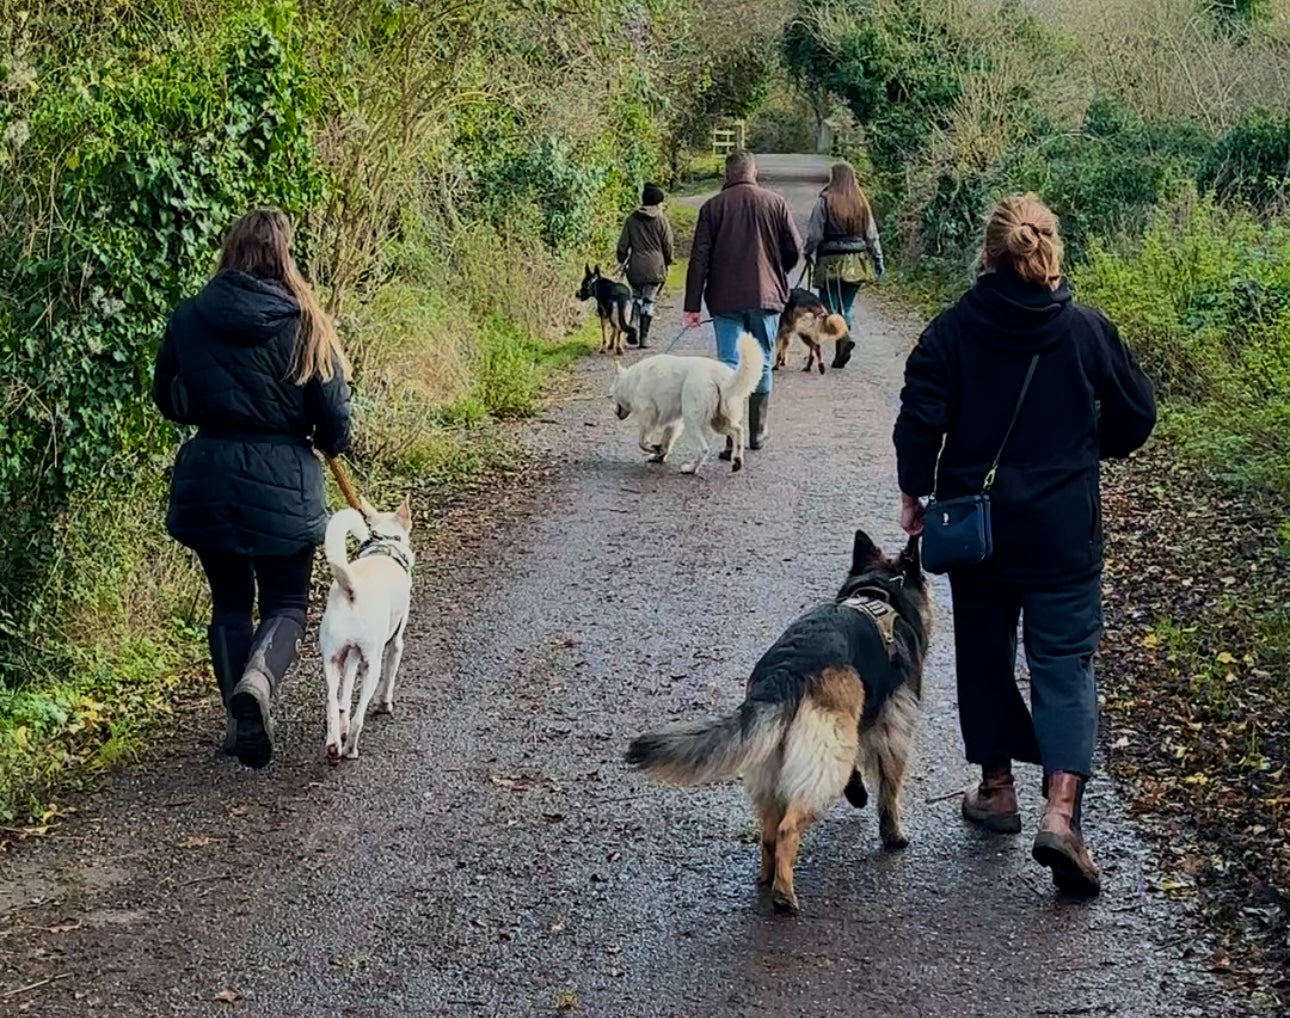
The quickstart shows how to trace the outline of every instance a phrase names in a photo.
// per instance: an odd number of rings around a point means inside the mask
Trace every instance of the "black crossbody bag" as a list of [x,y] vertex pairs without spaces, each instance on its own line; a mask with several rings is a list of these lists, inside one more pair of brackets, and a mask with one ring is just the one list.
[[989,491],[993,485],[1004,450],[1016,424],[1039,360],[1039,353],[1032,357],[1010,423],[995,458],[986,475],[979,494],[940,501],[932,498],[926,507],[921,552],[923,567],[929,573],[940,574],[981,564],[993,553],[993,546]]

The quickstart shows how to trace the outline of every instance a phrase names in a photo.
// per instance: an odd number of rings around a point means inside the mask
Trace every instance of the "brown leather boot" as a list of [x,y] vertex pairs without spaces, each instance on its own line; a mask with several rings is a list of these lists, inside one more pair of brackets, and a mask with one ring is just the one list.
[[1047,804],[1032,849],[1032,856],[1040,864],[1051,869],[1054,883],[1064,893],[1085,897],[1095,897],[1100,891],[1100,872],[1083,840],[1080,822],[1080,812],[1084,779],[1073,773],[1057,771],[1049,776]]
[[1021,820],[1010,762],[998,767],[983,768],[981,782],[977,789],[966,792],[962,802],[962,815],[968,820],[996,833],[1014,834],[1021,832]]

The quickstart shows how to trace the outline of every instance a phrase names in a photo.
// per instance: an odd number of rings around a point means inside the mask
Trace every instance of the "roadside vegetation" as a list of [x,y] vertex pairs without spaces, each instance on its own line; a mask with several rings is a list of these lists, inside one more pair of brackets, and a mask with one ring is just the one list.
[[1076,294],[1110,314],[1157,384],[1163,410],[1157,441],[1132,464],[1109,471],[1107,510],[1113,527],[1107,575],[1109,626],[1102,667],[1109,721],[1105,760],[1156,838],[1166,872],[1158,890],[1194,898],[1219,931],[1214,968],[1233,972],[1277,1015],[1290,995],[1290,770],[1290,527],[1290,5],[1272,0],[1072,0],[1062,3],[974,0],[803,0],[784,37],[784,64],[808,105],[836,122],[835,149],[860,165],[872,191],[905,288],[929,313],[963,289],[970,277],[983,216],[995,198],[1033,189],[1060,215]]

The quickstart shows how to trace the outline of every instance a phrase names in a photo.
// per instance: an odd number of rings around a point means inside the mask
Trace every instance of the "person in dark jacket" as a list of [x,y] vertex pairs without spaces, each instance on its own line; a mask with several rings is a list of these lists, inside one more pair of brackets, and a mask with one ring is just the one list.
[[668,270],[673,261],[673,229],[662,208],[665,196],[661,188],[651,182],[643,186],[641,207],[632,213],[624,224],[616,251],[618,263],[626,266],[626,277],[633,293],[634,315],[638,325],[638,348],[648,348],[648,337],[655,309],[655,299],[667,277]]
[[[334,457],[348,448],[350,427],[349,366],[334,328],[291,257],[291,224],[282,212],[268,210],[249,213],[230,227],[215,275],[199,294],[177,306],[170,319],[156,359],[152,395],[165,418],[197,429],[178,451],[172,478],[167,530],[177,541],[196,552],[210,584],[213,607],[208,636],[212,664],[228,716],[225,750],[250,767],[264,767],[272,756],[270,704],[285,673],[297,656],[305,625],[313,556],[327,528],[323,465],[315,451]],[[260,624],[254,628],[252,612],[258,587]]]
[[832,366],[836,369],[845,367],[855,346],[853,306],[862,284],[885,278],[885,263],[877,226],[869,201],[858,185],[854,170],[848,162],[838,162],[832,167],[829,185],[820,196],[810,218],[804,256],[815,266],[813,283],[827,309],[844,317],[849,335],[838,344]]
[[[1092,660],[1101,636],[1101,572],[1103,560],[1100,460],[1125,457],[1143,445],[1155,427],[1156,411],[1152,387],[1110,320],[1074,302],[1061,272],[1062,249],[1056,217],[1035,196],[1004,200],[988,219],[979,277],[972,289],[928,326],[908,359],[895,433],[903,528],[910,534],[922,533],[925,496],[942,500],[979,494],[1015,411],[1031,359],[1038,354],[1033,378],[990,490],[994,552],[979,566],[951,572],[960,719],[968,760],[982,767],[981,786],[964,796],[963,816],[998,833],[1022,830],[1011,767],[1012,760],[1042,764],[1047,802],[1032,852],[1062,890],[1091,896],[1100,890],[1100,873],[1083,840],[1081,808],[1084,785],[1092,771],[1097,732],[1097,697]],[[1029,710],[1015,682],[1016,634],[1021,619],[1032,688]]]
[[[749,152],[733,152],[726,160],[724,189],[700,207],[687,275],[683,322],[690,327],[699,325],[701,305],[705,303],[713,319],[718,359],[734,368],[738,363],[737,340],[744,330],[757,339],[764,352],[763,375],[749,402],[749,449],[759,449],[767,439],[768,402],[771,390],[772,348],[778,328],[778,319],[789,298],[788,276],[801,257],[802,243],[788,205],[782,196],[757,185],[755,160]],[[732,439],[721,458],[730,458]]]

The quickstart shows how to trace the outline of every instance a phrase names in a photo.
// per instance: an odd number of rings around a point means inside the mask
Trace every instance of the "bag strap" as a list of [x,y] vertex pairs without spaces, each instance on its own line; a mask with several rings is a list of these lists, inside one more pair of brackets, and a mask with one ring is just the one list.
[[1034,375],[1040,356],[1037,352],[1031,359],[1009,426],[992,464],[985,478],[982,491],[988,493],[994,482],[1003,453],[1014,429]]

